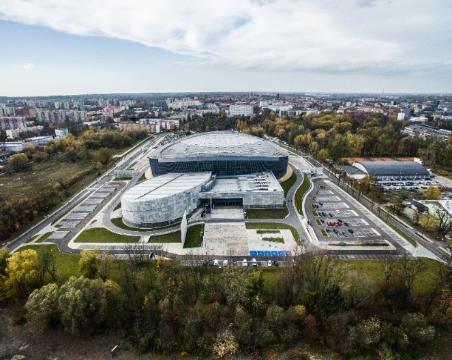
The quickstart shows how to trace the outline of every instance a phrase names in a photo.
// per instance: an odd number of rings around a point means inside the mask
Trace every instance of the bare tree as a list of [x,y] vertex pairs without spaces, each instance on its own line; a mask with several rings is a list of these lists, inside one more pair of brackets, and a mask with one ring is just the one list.
[[439,236],[444,239],[448,233],[450,233],[452,229],[452,222],[449,216],[448,212],[438,207],[435,211],[435,214],[438,220],[438,227],[437,231]]

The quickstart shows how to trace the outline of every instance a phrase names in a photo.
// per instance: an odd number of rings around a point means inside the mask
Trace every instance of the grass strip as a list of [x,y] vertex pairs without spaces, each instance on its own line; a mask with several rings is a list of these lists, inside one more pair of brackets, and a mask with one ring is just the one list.
[[303,211],[302,206],[304,196],[308,190],[310,186],[310,181],[308,177],[304,176],[303,182],[297,190],[295,196],[295,204],[298,212],[302,215],[303,215]]
[[416,247],[418,246],[417,242],[404,232],[392,224],[391,223],[387,223],[388,226],[390,227],[402,237],[412,244],[415,248]]
[[131,243],[138,242],[141,236],[135,236],[123,235],[115,233],[103,228],[91,228],[82,232],[75,240],[75,242],[82,243]]
[[287,194],[291,187],[293,186],[297,179],[295,172],[293,172],[291,176],[286,180],[280,184],[284,191],[284,195],[287,196]]

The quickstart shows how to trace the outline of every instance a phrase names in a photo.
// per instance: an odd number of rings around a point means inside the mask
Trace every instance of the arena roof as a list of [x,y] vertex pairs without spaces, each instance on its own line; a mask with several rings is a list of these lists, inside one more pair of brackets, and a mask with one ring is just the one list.
[[429,174],[428,170],[421,164],[413,161],[360,161],[359,163],[363,168],[369,175],[374,177],[379,176],[428,176]]
[[188,157],[210,157],[214,156],[219,157],[236,157],[240,156],[247,157],[257,156],[262,157],[271,157],[288,156],[287,151],[264,139],[246,134],[229,131],[219,131],[217,132],[212,132],[196,134],[183,138],[164,147],[157,155],[159,159],[172,159],[182,157],[186,159]]
[[198,173],[170,173],[159,176],[143,182],[127,190],[122,197],[122,201],[135,201],[133,202],[147,201],[167,197],[190,190],[209,181],[211,177],[211,172],[200,172]]

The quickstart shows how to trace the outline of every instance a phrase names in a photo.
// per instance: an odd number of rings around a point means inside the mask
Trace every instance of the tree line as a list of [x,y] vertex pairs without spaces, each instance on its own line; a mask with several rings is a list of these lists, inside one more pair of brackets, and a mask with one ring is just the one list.
[[451,293],[451,267],[437,265],[429,270],[433,278],[430,285],[423,284],[422,291],[414,291],[415,285],[425,273],[425,262],[406,259],[381,262],[382,279],[371,285],[368,278],[347,271],[340,262],[321,254],[299,256],[290,266],[269,270],[226,267],[222,269],[207,266],[185,267],[171,261],[146,261],[138,256],[139,249],[124,249],[129,255],[128,260],[115,260],[110,254],[93,251],[82,251],[79,263],[79,271],[68,279],[61,279],[52,250],[24,250],[10,254],[5,249],[0,251],[0,271],[2,278],[3,298],[23,304],[28,327],[35,333],[43,333],[49,328],[61,328],[73,335],[86,336],[111,330],[120,330],[124,337],[124,342],[138,351],[177,354],[184,352],[195,355],[220,358],[242,354],[256,353],[271,348],[285,349],[302,342],[327,347],[347,357],[360,356],[383,359],[414,358],[421,356],[431,345],[438,331],[450,331],[452,302]]
[[266,135],[276,137],[290,144],[305,150],[322,160],[330,159],[337,162],[345,157],[354,156],[370,157],[387,156],[392,157],[417,156],[423,159],[428,166],[443,168],[448,171],[452,171],[452,137],[447,141],[442,141],[438,139],[422,139],[405,135],[400,131],[406,123],[380,114],[324,114],[294,117],[279,117],[272,113],[267,115],[238,119],[236,125],[237,130],[260,136]]

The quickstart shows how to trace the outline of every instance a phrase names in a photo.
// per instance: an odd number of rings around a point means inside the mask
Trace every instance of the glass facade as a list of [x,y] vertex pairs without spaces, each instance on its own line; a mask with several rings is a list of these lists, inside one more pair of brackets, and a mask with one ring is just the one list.
[[241,175],[259,172],[270,171],[278,178],[282,177],[286,172],[288,164],[288,156],[282,156],[271,159],[266,158],[261,160],[256,159],[250,160],[245,157],[233,159],[216,159],[197,161],[165,161],[159,162],[158,159],[152,158],[150,160],[150,165],[153,175],[156,176],[162,175],[171,172],[199,172],[210,171],[219,176],[237,175]]

